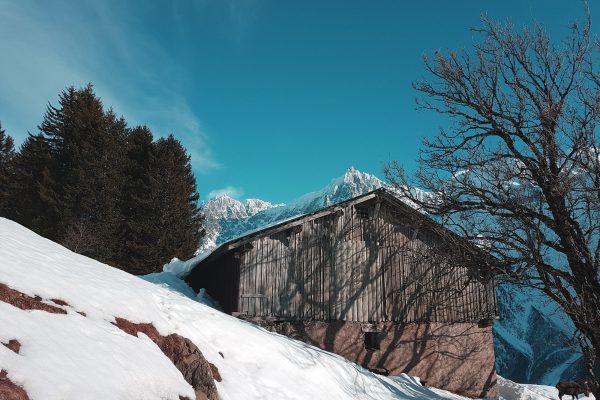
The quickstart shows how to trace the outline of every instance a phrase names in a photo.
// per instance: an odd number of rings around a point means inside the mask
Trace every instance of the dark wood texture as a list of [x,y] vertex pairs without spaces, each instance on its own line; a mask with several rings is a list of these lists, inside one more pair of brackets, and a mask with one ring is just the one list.
[[[196,269],[188,279],[196,290],[204,286],[210,295],[221,302],[225,311],[242,313],[249,317],[267,317],[302,320],[375,322],[382,321],[405,322],[475,322],[496,317],[497,312],[493,275],[480,265],[462,266],[451,263],[453,251],[463,251],[456,237],[437,228],[431,221],[407,211],[407,207],[389,199],[388,195],[365,196],[363,201],[349,201],[323,212],[297,219],[292,226],[283,224],[279,229],[271,229],[237,241]],[[239,287],[235,276],[239,270]]]

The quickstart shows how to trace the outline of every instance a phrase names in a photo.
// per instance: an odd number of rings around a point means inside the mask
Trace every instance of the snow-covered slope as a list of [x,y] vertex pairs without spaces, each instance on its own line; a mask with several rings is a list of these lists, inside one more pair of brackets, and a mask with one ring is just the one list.
[[[495,339],[498,371],[506,377],[515,381],[554,385],[560,379],[570,379],[577,375],[580,368],[579,355],[565,344],[573,330],[562,313],[556,311],[551,305],[545,304],[541,297],[523,289],[508,285],[501,285],[497,292],[501,319],[495,323]],[[321,190],[304,195],[286,205],[273,206],[269,203],[263,201],[264,207],[255,207],[252,212],[246,212],[242,203],[232,199],[218,198],[207,203],[204,207],[207,219],[211,221],[211,225],[207,227],[207,238],[202,247],[203,251],[242,235],[294,216],[312,212],[324,207],[337,203],[386,185],[384,182],[373,175],[359,171],[351,167],[340,177],[335,179]],[[175,263],[171,266],[179,271],[184,271],[194,264],[197,259],[186,264]]]
[[136,323],[152,323],[162,335],[176,333],[190,339],[219,370],[223,381],[216,384],[221,400],[288,399],[456,399],[460,397],[422,387],[416,379],[405,375],[392,379],[375,375],[340,357],[305,344],[264,330],[256,326],[224,314],[179,294],[78,254],[39,236],[12,221],[0,218],[0,283],[51,304],[50,299],[59,299],[69,304],[64,307],[68,314],[50,314],[45,311],[24,311],[0,300],[0,342],[6,343],[11,339],[19,339],[21,346],[19,355],[0,344],[0,369],[7,371],[10,380],[24,388],[32,400],[75,399],[179,399],[180,395],[194,398],[193,390],[178,371],[147,336],[140,334],[136,337],[128,335],[112,324],[118,316]]
[[494,336],[497,370],[506,377],[516,381],[553,385],[562,380],[571,380],[584,374],[580,351],[569,343],[575,329],[569,319],[550,301],[532,289],[518,288],[502,283],[497,289],[500,318],[494,325]]
[[[537,400],[558,399],[558,390],[552,386],[528,384],[519,384],[499,376],[498,378],[499,396],[499,400]],[[584,396],[583,394],[578,397],[579,400],[594,399],[594,395]],[[567,394],[563,398],[565,399],[569,397]]]

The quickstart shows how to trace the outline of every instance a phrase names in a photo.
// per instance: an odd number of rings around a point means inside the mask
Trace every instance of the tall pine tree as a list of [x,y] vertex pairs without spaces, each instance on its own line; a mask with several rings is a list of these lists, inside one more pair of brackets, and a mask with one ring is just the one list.
[[0,168],[5,167],[15,154],[14,145],[14,141],[12,137],[6,133],[6,131],[2,127],[1,121],[0,124]]
[[11,138],[0,129],[0,183],[7,182],[0,185],[0,215],[8,217],[49,238],[65,245],[71,249],[136,274],[144,274],[161,270],[163,264],[175,256],[183,259],[191,257],[199,244],[202,218],[197,203],[198,195],[189,157],[181,143],[172,136],[154,142],[152,134],[147,127],[127,128],[124,118],[118,118],[112,110],[105,111],[101,101],[95,94],[92,85],[79,89],[69,87],[59,95],[58,106],[49,105],[40,126],[38,135],[30,135],[15,155]]
[[161,189],[154,173],[157,163],[157,156],[152,133],[146,126],[132,128],[127,136],[127,149],[124,170],[126,178],[123,185],[121,196],[120,208],[124,218],[121,219],[118,235],[122,238],[118,252],[119,256],[118,264],[126,268],[129,272],[137,274],[145,274],[158,271],[162,265],[163,258],[160,253],[160,249],[155,244],[161,233],[159,225],[160,215],[156,202],[158,196],[154,195]]
[[198,246],[201,235],[202,216],[197,204],[199,196],[196,189],[196,181],[193,174],[189,156],[180,142],[171,135],[160,139],[156,142],[157,162],[155,170],[156,178],[159,184],[159,191],[153,195],[157,196],[156,203],[160,211],[160,236],[157,241],[157,245],[161,252],[163,262],[167,262],[169,258],[175,256],[181,259],[187,259],[193,255]]
[[9,172],[4,206],[1,211],[2,215],[19,223],[50,239],[59,241],[56,228],[60,221],[60,212],[62,204],[57,192],[57,186],[53,172],[56,166],[49,144],[42,135],[30,135],[22,145],[19,151],[13,158]]
[[60,210],[60,224],[56,227],[59,240],[69,248],[105,262],[113,262],[117,244],[115,240],[116,229],[120,216],[117,206],[119,198],[123,175],[120,170],[123,159],[123,146],[126,126],[124,120],[117,118],[112,111],[105,112],[101,101],[95,94],[91,84],[81,89],[69,88],[60,94],[58,107],[49,105],[39,130],[50,146],[55,162],[55,174],[58,187],[58,193],[64,207]]
[[0,216],[2,211],[6,206],[6,202],[8,194],[7,186],[9,181],[9,177],[11,173],[12,165],[15,155],[13,138],[7,134],[0,123]]

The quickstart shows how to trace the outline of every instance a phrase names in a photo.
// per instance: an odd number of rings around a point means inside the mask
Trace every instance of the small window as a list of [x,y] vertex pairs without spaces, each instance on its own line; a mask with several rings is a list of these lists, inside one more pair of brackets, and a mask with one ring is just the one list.
[[365,207],[356,207],[356,211],[358,218],[363,219],[369,219],[369,210]]
[[369,351],[373,351],[380,350],[379,336],[379,332],[364,332],[364,345],[366,350]]

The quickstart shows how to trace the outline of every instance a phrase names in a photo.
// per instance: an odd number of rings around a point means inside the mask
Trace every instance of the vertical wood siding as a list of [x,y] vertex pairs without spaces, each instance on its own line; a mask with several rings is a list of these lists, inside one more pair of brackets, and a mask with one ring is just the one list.
[[393,205],[383,202],[379,204],[374,200],[370,204],[344,207],[343,213],[330,214],[317,219],[304,221],[300,229],[290,229],[257,239],[240,256],[239,300],[238,309],[250,316],[287,318],[309,320],[341,320],[365,322],[390,321],[417,322],[421,321],[442,322],[476,322],[483,318],[491,318],[497,314],[493,279],[487,277],[475,268],[451,264],[445,255],[444,243],[437,234],[420,226],[394,209]]

